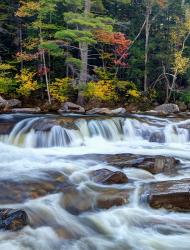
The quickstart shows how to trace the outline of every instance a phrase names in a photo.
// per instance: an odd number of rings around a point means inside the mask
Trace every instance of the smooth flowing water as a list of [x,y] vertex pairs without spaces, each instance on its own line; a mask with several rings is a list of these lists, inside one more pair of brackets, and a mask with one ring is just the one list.
[[[11,186],[9,192],[0,194],[0,208],[21,208],[26,210],[30,220],[29,225],[20,231],[14,232],[0,231],[0,250],[113,250],[173,250],[190,250],[190,213],[169,212],[163,209],[156,210],[151,208],[140,199],[139,195],[142,184],[160,180],[190,178],[190,137],[190,120],[177,120],[137,115],[129,118],[117,117],[113,118],[99,117],[62,117],[50,115],[42,116],[0,115],[0,124],[13,124],[9,132],[3,132],[0,136],[0,179],[2,183],[7,183]],[[119,170],[99,158],[103,155],[125,154],[158,155],[173,156],[181,161],[182,165],[177,175],[173,176],[161,174],[153,175],[144,170],[129,168],[121,169],[131,181],[126,184],[108,186],[96,183],[88,176],[92,170],[102,169]],[[40,190],[35,189],[36,182],[44,182],[48,185],[47,174],[55,171],[65,176],[86,199],[93,202],[98,192],[103,192],[112,188],[119,190],[133,188],[129,201],[126,205],[106,209],[94,208],[77,214],[69,212],[65,207],[63,200],[66,192],[62,192],[58,189],[40,196],[36,195]],[[20,198],[33,185],[33,198]],[[23,183],[23,190],[18,186]],[[76,196],[72,198],[78,200]]]

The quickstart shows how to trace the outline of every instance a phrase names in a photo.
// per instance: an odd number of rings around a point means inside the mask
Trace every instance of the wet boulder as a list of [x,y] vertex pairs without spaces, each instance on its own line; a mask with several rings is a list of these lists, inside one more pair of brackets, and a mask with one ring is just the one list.
[[154,109],[157,113],[158,112],[165,114],[176,113],[180,111],[178,105],[170,103],[171,104],[163,104],[159,106],[158,106]]
[[190,179],[184,179],[180,180],[174,180],[159,182],[150,183],[148,186],[146,185],[143,187],[144,197],[146,197],[149,204],[152,208],[157,208],[155,209],[163,208],[174,211],[183,212],[190,212]]
[[92,171],[90,174],[90,178],[91,176],[92,180],[98,183],[107,184],[123,184],[128,182],[128,178],[127,177],[123,172],[119,171],[114,171],[116,172],[106,169],[100,169],[98,170]]
[[147,156],[135,155],[125,154],[121,154],[119,155],[109,156],[105,161],[109,164],[116,167],[125,168],[130,167],[142,169],[147,171],[151,173],[152,174],[156,174],[163,173],[170,174],[175,172],[179,166],[181,162],[173,157],[161,156]]
[[63,103],[61,107],[58,111],[60,114],[69,113],[74,113],[83,114],[85,113],[85,109],[81,106],[71,102],[67,102]]
[[99,195],[96,200],[96,207],[100,209],[108,209],[114,207],[122,206],[129,203],[129,199],[131,194],[133,190],[132,188],[128,188],[122,190],[111,188],[113,189],[109,189],[105,190],[101,193]]
[[27,225],[28,223],[28,217],[25,211],[24,210],[8,209],[0,209],[0,228],[1,230],[5,230],[16,231],[21,229]]
[[137,162],[133,162],[132,167],[143,169],[153,174],[155,174],[164,173],[169,174],[175,171],[180,162],[173,157],[157,156],[153,157],[149,156],[151,157],[145,157],[139,158]]

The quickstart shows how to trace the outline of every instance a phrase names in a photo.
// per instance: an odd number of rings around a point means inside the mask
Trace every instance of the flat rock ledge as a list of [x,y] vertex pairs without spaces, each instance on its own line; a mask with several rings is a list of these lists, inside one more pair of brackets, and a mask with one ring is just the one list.
[[190,179],[182,179],[180,180],[175,180],[167,181],[152,183],[147,186],[147,185],[144,186],[142,192],[144,192],[143,196],[146,196],[148,202],[151,207],[156,209],[163,208],[169,210],[180,212],[190,212]]

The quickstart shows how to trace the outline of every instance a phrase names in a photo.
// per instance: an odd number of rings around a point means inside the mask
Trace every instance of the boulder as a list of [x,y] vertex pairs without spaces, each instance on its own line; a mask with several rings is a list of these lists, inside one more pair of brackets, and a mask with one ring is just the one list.
[[116,108],[118,109],[111,110],[113,116],[114,115],[123,115],[127,113],[125,112],[127,112],[125,108]]
[[111,188],[113,189],[108,189],[101,193],[100,194],[97,198],[96,201],[96,207],[100,209],[108,209],[113,207],[122,206],[126,204],[128,204],[130,196],[133,190],[134,189],[125,189],[121,190],[115,189]]
[[154,109],[157,113],[158,112],[165,114],[176,113],[180,111],[178,105],[174,104],[163,104],[159,106]]
[[20,108],[22,105],[21,101],[17,99],[11,99],[7,101],[5,109],[18,108]]
[[3,230],[7,230],[16,231],[21,229],[27,225],[28,223],[28,217],[25,211],[24,210],[8,209],[0,209],[0,229]]
[[3,110],[5,107],[7,103],[7,101],[3,98],[0,96],[0,110]]
[[167,174],[173,173],[176,170],[180,163],[179,161],[172,157],[158,156],[142,156],[137,158],[136,158],[126,161],[126,166],[129,167],[137,168],[145,170],[151,173],[152,174],[166,173]]
[[67,113],[76,113],[83,114],[85,113],[85,109],[81,106],[73,103],[71,102],[65,102],[58,111],[60,114]]
[[41,111],[42,110],[38,107],[34,108],[17,108],[10,110],[14,113],[29,113],[33,114],[34,113],[40,113]]
[[112,115],[112,111],[110,109],[106,108],[95,108],[91,110],[88,110],[86,113],[86,114],[91,115],[97,115],[95,114],[102,115]]
[[106,169],[100,169],[91,172],[90,175],[93,181],[98,182],[96,183],[109,184],[123,184],[128,182],[128,178],[127,177],[123,172],[119,171],[114,172],[110,170]]
[[173,180],[160,182],[152,183],[151,183],[147,186],[146,184],[143,188],[144,196],[147,200],[150,206],[157,209],[160,208],[164,208],[170,210],[181,212],[190,212],[190,191],[189,193],[190,185],[190,179],[183,179],[181,180]]

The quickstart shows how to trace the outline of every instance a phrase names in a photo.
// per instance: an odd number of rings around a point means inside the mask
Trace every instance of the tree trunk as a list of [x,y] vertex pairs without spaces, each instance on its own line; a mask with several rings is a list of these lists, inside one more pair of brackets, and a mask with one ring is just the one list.
[[144,77],[144,91],[147,92],[148,86],[148,58],[149,42],[150,26],[151,26],[150,23],[150,18],[152,7],[152,5],[150,1],[148,1],[146,8],[146,16],[145,33],[146,38],[145,43],[145,60],[144,64],[145,62]]
[[[81,42],[79,45],[81,57],[81,65],[80,76],[79,83],[82,84],[86,84],[88,79],[88,43],[84,42]],[[85,0],[84,12],[85,16],[88,16],[91,10],[91,0]]]

